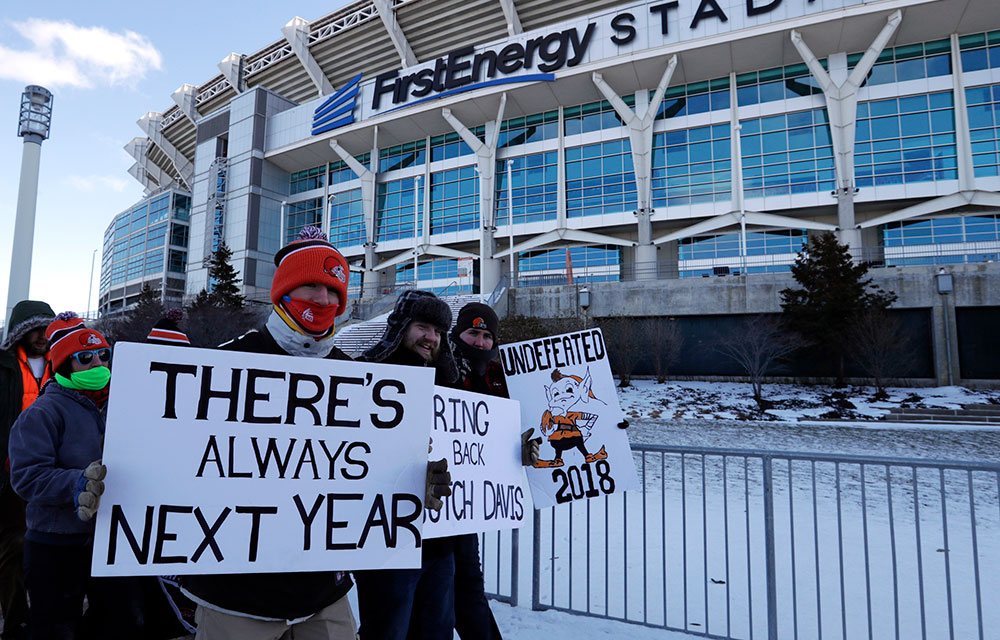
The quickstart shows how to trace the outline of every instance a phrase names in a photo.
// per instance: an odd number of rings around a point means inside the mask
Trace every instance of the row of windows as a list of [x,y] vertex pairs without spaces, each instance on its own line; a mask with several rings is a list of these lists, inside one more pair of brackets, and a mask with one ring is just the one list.
[[909,220],[887,224],[882,227],[882,239],[884,246],[888,247],[969,242],[981,242],[1000,241],[1000,215],[982,215],[940,218],[928,220]]
[[497,191],[496,196],[497,224],[509,224],[509,207],[513,210],[515,224],[553,220],[557,217],[558,193],[558,179],[557,152],[551,151],[511,159],[509,175],[512,188],[508,190],[508,173],[506,161],[498,161],[497,166]]
[[[713,259],[720,258],[740,257],[740,233],[724,234],[692,237],[679,240],[679,260]],[[746,256],[798,253],[807,239],[807,231],[803,229],[780,229],[746,233]]]
[[473,166],[467,166],[430,175],[430,233],[444,233],[477,228],[479,224],[479,179]]
[[[945,39],[930,42],[907,45],[884,49],[877,59],[864,84],[872,86],[947,75],[951,73],[950,41]],[[863,56],[863,52],[848,56],[848,65],[851,70]]]
[[955,142],[955,126],[952,95],[949,91],[931,94],[873,101],[859,105],[855,159],[856,183],[858,187],[957,179],[957,148]]
[[[971,88],[966,90],[967,107],[972,147],[974,173],[976,177],[989,176],[997,176],[1000,168],[1000,84]],[[1000,32],[997,33],[1000,41]]]
[[[124,260],[129,256],[135,256],[162,247],[166,241],[168,224],[164,222],[148,228],[147,230],[136,233],[129,237],[115,242],[111,250],[106,251],[102,259],[102,263],[116,263]],[[181,247],[187,248],[189,240],[189,226],[171,222],[170,227],[170,244]]]
[[[143,276],[159,274],[163,272],[165,252],[161,249],[133,256],[125,260],[111,264],[106,270],[102,268],[102,287],[117,284]],[[167,262],[169,271],[182,274],[186,271],[187,257],[187,252],[174,249],[169,249],[167,253],[169,257]]]
[[355,246],[364,244],[365,238],[364,218],[361,189],[357,188],[336,194],[330,206],[330,240],[337,246]]
[[[423,198],[415,198],[415,179],[411,177],[379,184],[376,199],[376,210],[378,211],[377,240],[381,241],[415,237],[415,229],[421,228],[423,217]],[[414,215],[414,200],[417,200],[416,215]]]
[[566,149],[566,211],[569,218],[634,210],[637,206],[637,196],[633,162],[629,140],[625,139]]
[[743,162],[744,193],[747,198],[833,190],[835,183],[832,142],[826,112],[822,109],[741,121],[741,139]]
[[961,54],[962,68],[965,73],[990,68],[1000,68],[1000,30],[987,33],[966,35],[959,38],[959,43]]
[[715,125],[655,134],[653,140],[652,181],[653,206],[672,206],[729,200],[731,196],[731,154],[729,125]]

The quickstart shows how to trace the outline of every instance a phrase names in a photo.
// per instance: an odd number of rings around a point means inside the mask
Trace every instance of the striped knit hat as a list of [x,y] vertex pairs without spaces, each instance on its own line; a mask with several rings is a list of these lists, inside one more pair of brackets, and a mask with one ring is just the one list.
[[49,341],[49,350],[48,354],[54,371],[58,370],[62,364],[76,352],[110,347],[102,334],[85,326],[83,321],[75,312],[62,312],[49,324],[46,330],[46,337]]
[[171,308],[166,313],[164,317],[157,321],[146,338],[147,343],[171,346],[190,346],[190,342],[187,335],[179,329],[178,324],[183,318],[183,311],[178,308]]
[[276,269],[271,288],[271,302],[277,306],[282,297],[292,290],[304,284],[317,283],[332,287],[336,290],[340,298],[338,315],[342,314],[346,309],[349,268],[345,259],[328,240],[326,235],[316,227],[305,227],[299,234],[299,238],[278,251],[274,258]]

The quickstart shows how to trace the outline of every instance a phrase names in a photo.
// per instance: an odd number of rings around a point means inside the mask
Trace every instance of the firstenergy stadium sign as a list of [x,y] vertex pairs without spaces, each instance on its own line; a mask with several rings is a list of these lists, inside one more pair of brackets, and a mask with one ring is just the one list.
[[[637,52],[822,12],[829,2],[821,3],[814,0],[667,0],[641,3],[524,34],[500,43],[458,48],[441,57],[404,70],[386,72],[363,84],[361,94],[359,120],[445,96],[505,83],[553,81],[558,71],[586,63],[609,59]],[[880,0],[839,0],[845,6],[873,3]]]

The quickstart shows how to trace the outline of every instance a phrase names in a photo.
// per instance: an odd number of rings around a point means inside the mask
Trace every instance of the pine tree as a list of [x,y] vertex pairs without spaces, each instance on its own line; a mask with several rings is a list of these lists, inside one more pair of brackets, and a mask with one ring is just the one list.
[[164,307],[162,303],[160,291],[151,288],[149,283],[144,283],[138,297],[136,304],[125,312],[114,324],[113,336],[115,340],[139,342],[144,341],[150,330],[155,323],[164,313]]
[[867,278],[868,265],[864,263],[854,264],[847,246],[839,243],[832,232],[825,232],[818,236],[813,236],[798,255],[791,272],[799,287],[781,290],[783,312],[790,326],[829,357],[836,366],[837,385],[843,384],[845,357],[848,351],[850,331],[856,322],[869,310],[884,310],[896,300],[896,295],[871,284],[871,278]]
[[240,280],[238,273],[230,263],[232,252],[223,240],[212,256],[209,267],[209,277],[212,284],[212,289],[208,296],[210,303],[215,306],[231,309],[242,309],[246,298],[240,294]]

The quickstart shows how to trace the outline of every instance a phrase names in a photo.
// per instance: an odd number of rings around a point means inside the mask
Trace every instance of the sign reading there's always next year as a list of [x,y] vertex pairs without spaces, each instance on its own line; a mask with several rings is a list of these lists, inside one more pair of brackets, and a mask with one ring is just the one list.
[[116,348],[104,452],[106,489],[97,518],[92,569],[95,576],[307,571],[419,567],[428,440],[431,426],[433,376],[430,369],[227,351],[122,343]]
[[623,417],[617,397],[604,339],[599,328],[501,346],[500,353],[510,395],[520,402],[523,428],[534,427],[543,439],[540,460],[526,473],[536,508],[614,494],[638,486],[637,476],[625,430],[617,428]]

